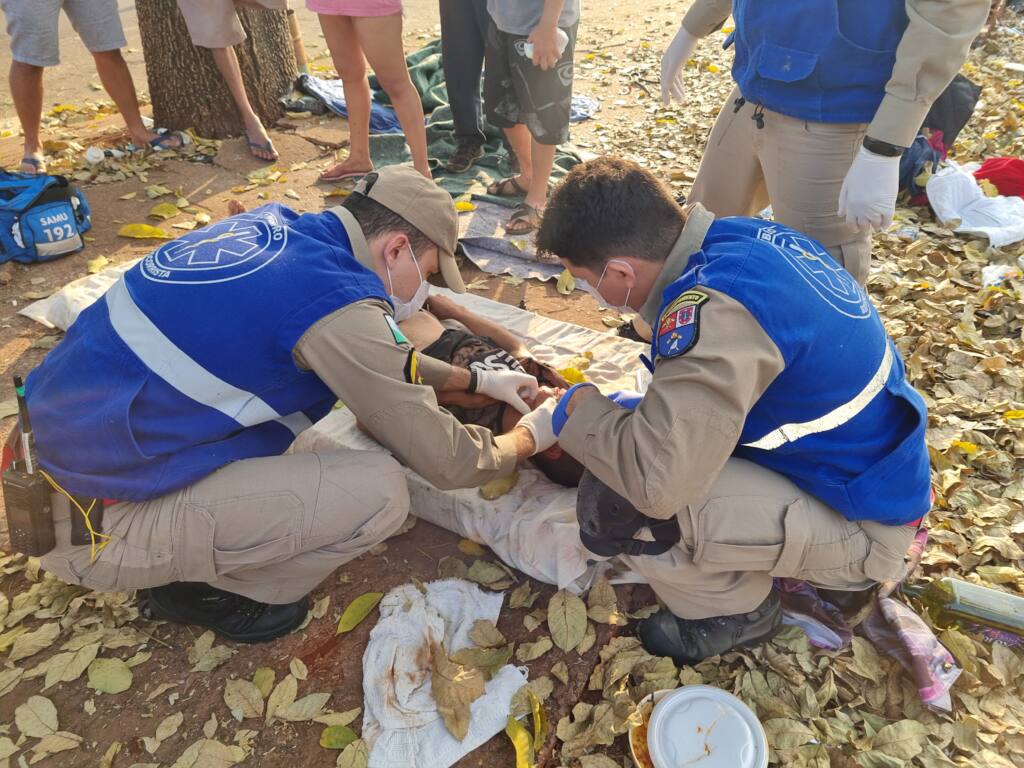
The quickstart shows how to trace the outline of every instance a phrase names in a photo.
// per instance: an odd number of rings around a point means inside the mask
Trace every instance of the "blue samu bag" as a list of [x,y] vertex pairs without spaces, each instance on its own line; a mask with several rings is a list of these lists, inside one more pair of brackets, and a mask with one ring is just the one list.
[[82,234],[91,228],[90,210],[84,195],[62,176],[13,173],[0,170],[0,263],[12,260],[25,263],[51,260],[84,249]]

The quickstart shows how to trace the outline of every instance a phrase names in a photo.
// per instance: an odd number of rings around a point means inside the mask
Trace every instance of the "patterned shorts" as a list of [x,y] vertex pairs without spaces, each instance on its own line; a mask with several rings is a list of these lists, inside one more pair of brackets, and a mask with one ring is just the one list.
[[568,141],[573,79],[573,58],[578,24],[564,30],[570,39],[560,59],[552,69],[543,70],[533,64],[532,59],[526,56],[523,49],[528,40],[527,36],[501,32],[492,21],[487,34],[485,49],[484,100],[487,119],[496,127],[507,128],[524,123],[538,144],[557,145]]

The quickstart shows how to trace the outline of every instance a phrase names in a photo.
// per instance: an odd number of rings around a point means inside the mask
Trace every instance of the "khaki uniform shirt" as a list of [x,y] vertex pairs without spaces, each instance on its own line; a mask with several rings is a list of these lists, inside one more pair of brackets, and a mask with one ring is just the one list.
[[[905,147],[912,143],[931,106],[965,62],[971,44],[986,20],[991,4],[990,0],[906,0],[906,12],[910,21],[898,47],[892,76],[885,88],[886,94],[867,130],[870,137]],[[698,38],[707,36],[722,25],[731,13],[731,0],[695,0],[683,20],[685,29]]]
[[[432,385],[441,386],[447,379],[452,368],[445,362],[418,355],[390,321],[394,312],[388,303],[374,298],[355,302],[324,317],[304,333],[292,352],[297,366],[314,372],[354,414],[362,426],[404,463],[441,489],[477,486],[513,471],[518,457],[510,444],[498,446],[490,430],[472,425],[465,426],[439,407]],[[356,258],[367,267],[373,266],[366,241],[354,218],[343,207],[334,209],[350,237]]]
[[[781,352],[747,309],[729,296],[703,286],[710,299],[701,306],[700,342],[682,356],[659,359],[647,393],[635,410],[628,410],[593,392],[579,398],[559,438],[559,444],[610,487],[629,500],[642,513],[662,520],[675,515],[684,504],[701,502],[734,450],[748,412],[785,367]],[[656,325],[663,290],[681,275],[691,255],[699,250],[714,217],[699,205],[694,205],[681,234],[670,253],[641,313],[648,325]]]

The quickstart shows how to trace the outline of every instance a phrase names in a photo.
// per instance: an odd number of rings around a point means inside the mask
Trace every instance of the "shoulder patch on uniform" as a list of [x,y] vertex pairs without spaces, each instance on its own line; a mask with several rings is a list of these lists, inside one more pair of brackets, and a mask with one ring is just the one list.
[[699,319],[700,307],[710,299],[709,295],[701,290],[690,289],[669,303],[663,311],[659,319],[657,335],[657,349],[659,357],[668,358],[680,356],[694,347],[699,339]]
[[404,378],[407,383],[421,385],[424,383],[419,369],[419,359],[416,350],[410,350],[404,368]]
[[383,314],[384,317],[388,325],[392,335],[396,343],[405,345],[409,345],[410,343],[397,324],[391,315],[387,314]]

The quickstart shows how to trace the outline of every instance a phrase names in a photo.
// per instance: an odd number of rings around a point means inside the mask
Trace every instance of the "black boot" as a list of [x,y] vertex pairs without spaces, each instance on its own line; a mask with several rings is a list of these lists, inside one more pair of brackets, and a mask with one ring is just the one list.
[[737,647],[753,645],[767,640],[774,636],[781,627],[782,614],[781,601],[774,589],[759,606],[749,613],[698,620],[683,620],[668,611],[661,611],[640,623],[639,634],[645,648],[652,654],[672,657],[677,664],[695,664],[706,658],[720,654]]
[[834,590],[823,588],[817,588],[818,595],[838,608],[841,613],[847,617],[857,615],[877,595],[878,585],[874,585],[865,590],[849,591]]
[[244,643],[256,643],[269,641],[289,633],[301,624],[307,614],[308,604],[306,597],[292,603],[275,605],[260,602],[201,583],[186,583],[180,582],[145,590],[140,596],[140,611],[145,618],[197,625],[206,627],[231,640]]
[[468,170],[473,164],[477,160],[484,156],[483,146],[480,142],[464,140],[459,142],[446,163],[445,170],[451,173],[461,173]]

